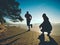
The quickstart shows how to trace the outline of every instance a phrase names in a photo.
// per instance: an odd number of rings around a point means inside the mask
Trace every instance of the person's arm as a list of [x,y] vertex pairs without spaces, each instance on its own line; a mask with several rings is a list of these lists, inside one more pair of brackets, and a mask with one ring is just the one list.
[[30,14],[30,19],[32,19],[32,16]]
[[39,24],[39,28],[41,28],[43,24],[43,22],[40,26]]
[[32,20],[32,15],[31,18]]
[[38,28],[41,28],[42,24],[38,26],[40,27]]
[[25,17],[26,19],[26,15],[25,13]]

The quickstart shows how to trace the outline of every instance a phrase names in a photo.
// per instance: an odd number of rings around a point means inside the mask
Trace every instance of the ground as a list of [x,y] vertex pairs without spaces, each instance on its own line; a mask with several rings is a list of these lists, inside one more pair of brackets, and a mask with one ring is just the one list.
[[[0,33],[0,45],[42,45],[43,43],[41,42],[41,39],[44,40],[42,39],[43,38],[43,35],[40,33],[35,31],[32,31],[32,30],[37,30],[34,26],[33,29],[31,30],[31,31],[27,31],[27,28],[23,26],[22,28],[21,26],[6,26],[7,30],[6,32]],[[52,44],[54,43],[54,44],[57,44],[60,45],[60,36],[51,35],[50,38],[45,34],[45,37],[44,37],[45,38],[45,42],[44,42],[45,44],[50,44],[51,45],[50,43],[52,43]],[[51,41],[53,41],[53,43]],[[42,37],[42,38],[41,37]]]

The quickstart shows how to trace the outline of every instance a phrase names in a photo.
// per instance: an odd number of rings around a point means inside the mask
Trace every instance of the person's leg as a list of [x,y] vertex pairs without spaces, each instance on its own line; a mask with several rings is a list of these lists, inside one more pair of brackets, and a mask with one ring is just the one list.
[[30,26],[27,27],[29,28],[28,31],[30,31]]
[[30,22],[31,21],[27,20],[28,31],[30,31]]
[[44,32],[41,33],[44,34]]
[[50,33],[49,31],[47,35],[50,36],[51,31]]
[[[32,29],[32,26],[33,28],[32,24],[29,23]],[[28,21],[31,22],[31,21],[32,20]]]
[[42,34],[44,34],[44,29],[41,29]]
[[32,25],[31,23],[31,27],[32,29]]

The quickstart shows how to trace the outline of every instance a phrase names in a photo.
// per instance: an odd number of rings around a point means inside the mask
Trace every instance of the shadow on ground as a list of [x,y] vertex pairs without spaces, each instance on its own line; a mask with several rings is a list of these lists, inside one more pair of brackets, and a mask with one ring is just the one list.
[[38,38],[40,41],[39,45],[58,45],[56,41],[50,36],[48,36],[50,41],[45,41],[45,37],[44,34],[41,34]]
[[[8,40],[20,35],[25,33],[29,31],[26,31],[21,33],[8,37],[3,39],[0,39],[0,43]],[[4,44],[4,45],[10,45],[15,42],[19,39],[21,38],[18,38],[8,43]],[[1,45],[3,45],[3,44],[0,44]]]

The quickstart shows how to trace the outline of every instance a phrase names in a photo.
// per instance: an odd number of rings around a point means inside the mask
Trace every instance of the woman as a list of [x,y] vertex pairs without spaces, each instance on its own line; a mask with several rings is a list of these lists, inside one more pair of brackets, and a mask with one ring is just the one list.
[[42,33],[47,32],[48,32],[48,37],[50,35],[52,28],[51,23],[50,25],[49,19],[46,15],[45,12],[42,16],[44,21],[43,22],[39,27],[39,28],[43,28],[41,30]]

